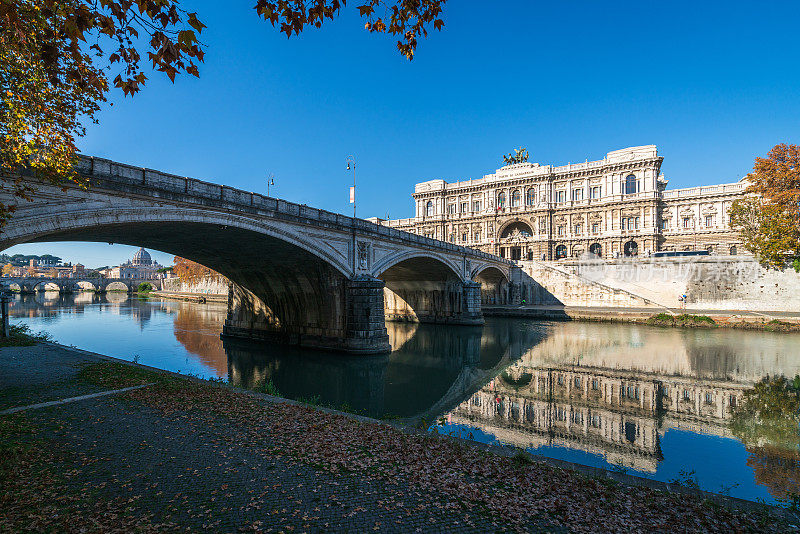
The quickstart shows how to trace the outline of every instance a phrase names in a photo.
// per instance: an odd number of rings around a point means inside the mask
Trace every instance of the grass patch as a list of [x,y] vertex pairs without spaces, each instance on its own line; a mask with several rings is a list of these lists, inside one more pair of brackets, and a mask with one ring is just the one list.
[[524,451],[518,451],[515,455],[511,457],[511,461],[514,466],[522,468],[529,466],[535,463],[535,461],[532,456],[528,453]]
[[19,346],[31,346],[41,342],[52,341],[50,334],[43,332],[32,333],[27,325],[23,324],[12,324],[10,327],[10,336],[7,338],[0,338],[0,347]]
[[654,326],[685,327],[694,327],[713,328],[719,325],[710,317],[703,315],[682,314],[678,315],[673,315],[666,313],[659,313],[647,319],[646,324]]
[[86,383],[112,389],[117,389],[151,383],[167,384],[171,382],[189,382],[168,374],[160,373],[121,363],[105,361],[84,366],[78,373],[78,379]]

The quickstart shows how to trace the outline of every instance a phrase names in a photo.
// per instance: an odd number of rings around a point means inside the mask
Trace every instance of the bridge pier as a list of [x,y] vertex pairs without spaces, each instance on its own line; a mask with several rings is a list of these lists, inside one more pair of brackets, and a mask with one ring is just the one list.
[[462,325],[482,325],[484,320],[481,308],[481,284],[470,281],[464,282],[451,280],[443,282],[413,282],[409,283],[395,282],[390,283],[384,292],[386,318],[391,321],[399,321]]
[[[260,298],[252,292],[237,284],[231,283],[228,298],[228,314],[223,329],[222,337],[233,337],[282,343],[304,347],[358,354],[382,354],[391,350],[385,325],[383,302],[383,281],[369,277],[357,277],[351,280],[332,280],[326,289],[330,290],[322,302],[298,301],[293,303],[293,309],[279,316]],[[276,309],[284,308],[276,304]],[[309,306],[317,307],[310,311]]]

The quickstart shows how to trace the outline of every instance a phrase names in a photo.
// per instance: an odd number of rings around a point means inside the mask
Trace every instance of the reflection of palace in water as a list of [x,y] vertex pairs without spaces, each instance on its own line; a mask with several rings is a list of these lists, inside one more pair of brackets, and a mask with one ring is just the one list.
[[725,344],[717,332],[644,328],[615,329],[593,324],[566,323],[555,327],[553,333],[527,353],[517,362],[449,414],[450,422],[478,427],[506,443],[525,448],[553,445],[601,455],[610,463],[623,465],[647,472],[654,472],[662,458],[660,440],[666,430],[673,428],[731,438],[728,427],[731,411],[754,382],[768,374],[795,375],[798,365],[789,355],[798,342],[798,337],[767,334],[760,342],[772,345],[765,361],[765,351],[752,351],[753,332],[741,337],[751,342],[736,343],[737,332],[724,332]]

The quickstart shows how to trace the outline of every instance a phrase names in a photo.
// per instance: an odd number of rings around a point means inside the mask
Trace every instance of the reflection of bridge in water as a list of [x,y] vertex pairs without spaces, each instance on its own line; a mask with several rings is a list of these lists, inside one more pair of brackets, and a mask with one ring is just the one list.
[[229,380],[232,384],[253,389],[272,380],[283,396],[294,398],[318,398],[321,403],[337,407],[344,406],[377,417],[388,415],[401,418],[410,424],[420,420],[432,422],[438,416],[456,406],[479,389],[543,337],[543,329],[530,329],[525,333],[511,332],[516,327],[512,322],[499,328],[463,327],[448,327],[410,323],[387,323],[391,344],[396,348],[390,356],[356,357],[335,357],[283,346],[273,347],[226,339],[224,345],[228,358]]
[[[702,331],[643,328],[613,329],[598,325],[569,323],[555,327],[551,334],[498,377],[459,405],[449,416],[451,423],[478,427],[504,442],[520,447],[561,446],[603,456],[610,463],[623,465],[647,472],[654,472],[662,458],[660,439],[669,428],[732,438],[728,425],[732,409],[740,403],[745,390],[767,374],[796,375],[800,364],[791,356],[799,338],[770,334]],[[754,348],[771,344],[770,357]]]

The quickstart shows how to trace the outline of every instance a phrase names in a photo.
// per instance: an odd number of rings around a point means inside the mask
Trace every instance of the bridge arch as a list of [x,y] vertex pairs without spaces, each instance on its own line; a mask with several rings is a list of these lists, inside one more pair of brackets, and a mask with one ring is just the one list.
[[480,285],[480,296],[482,304],[505,304],[508,302],[509,282],[508,274],[497,267],[489,265],[486,265],[476,270],[473,276],[473,280]]
[[43,281],[33,282],[31,286],[31,290],[35,292],[55,291],[62,292],[63,290],[62,286],[58,283],[53,280],[41,280]]
[[103,290],[107,292],[128,292],[132,289],[126,283],[119,280],[110,279],[103,285]]
[[[349,334],[347,330],[349,281],[351,277],[347,256],[320,238],[293,231],[281,221],[257,220],[242,215],[171,207],[155,208],[144,214],[139,210],[98,210],[80,217],[70,213],[50,215],[48,225],[37,219],[14,225],[13,241],[89,241],[119,243],[161,250],[198,262],[226,276],[234,285],[225,333],[234,336],[272,340],[314,347],[340,347]],[[386,348],[388,350],[388,337],[381,321]],[[109,281],[103,289],[112,290],[114,281]],[[373,343],[370,339],[358,343]]]
[[377,265],[375,271],[378,278],[384,282],[384,302],[386,318],[390,320],[417,322],[447,322],[459,324],[482,324],[483,320],[479,310],[475,313],[474,304],[469,300],[472,293],[476,293],[475,284],[463,278],[463,269],[446,258],[422,251],[410,251],[405,253],[394,255]]
[[82,291],[97,291],[99,288],[99,281],[83,280],[79,280],[75,282],[77,290]]

